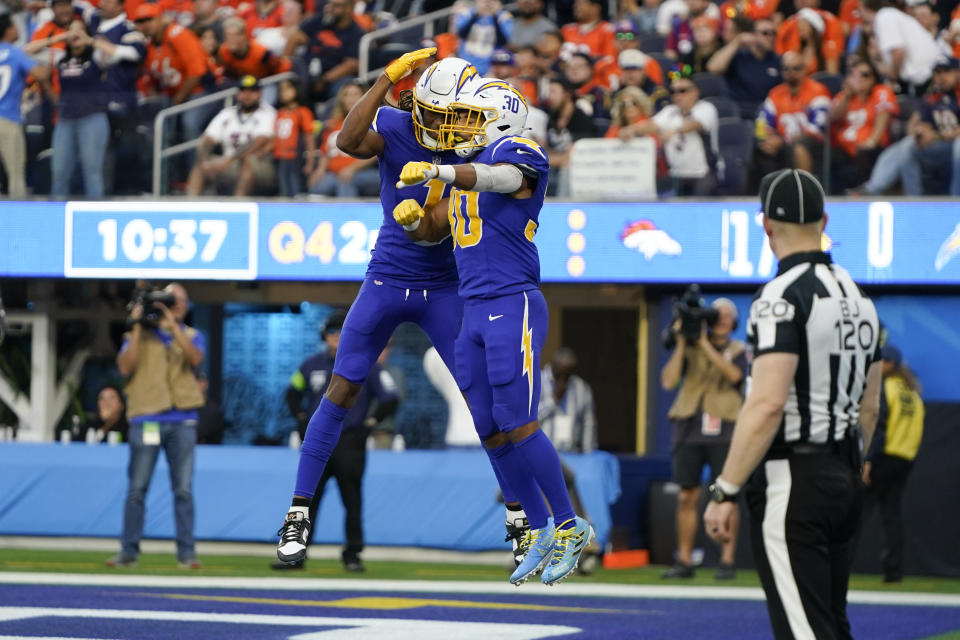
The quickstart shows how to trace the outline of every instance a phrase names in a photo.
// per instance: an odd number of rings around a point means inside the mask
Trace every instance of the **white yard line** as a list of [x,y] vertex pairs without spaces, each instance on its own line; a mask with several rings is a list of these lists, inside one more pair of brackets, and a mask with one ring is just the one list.
[[[527,585],[517,588],[506,582],[480,582],[346,579],[177,576],[153,576],[137,575],[0,572],[0,584],[18,584],[143,587],[190,589],[250,589],[284,591],[322,591],[436,593],[553,596],[566,597],[590,597],[745,600],[760,601],[764,599],[761,588],[749,587],[589,584],[566,582],[552,589],[538,584]],[[960,594],[944,594],[907,592],[851,591],[848,598],[851,603],[892,605],[960,607]]]

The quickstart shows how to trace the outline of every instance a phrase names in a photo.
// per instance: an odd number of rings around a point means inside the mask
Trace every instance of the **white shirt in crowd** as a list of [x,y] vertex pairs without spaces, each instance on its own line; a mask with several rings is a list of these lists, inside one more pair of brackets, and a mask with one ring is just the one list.
[[209,137],[222,146],[224,156],[231,157],[240,152],[256,138],[261,137],[273,137],[277,111],[271,106],[262,102],[257,110],[248,114],[242,113],[238,106],[227,107],[218,113],[205,130],[204,135]]
[[928,81],[932,74],[932,69],[937,59],[942,56],[940,49],[931,34],[913,17],[892,7],[886,7],[879,10],[876,14],[873,28],[879,50],[885,64],[890,65],[892,60],[892,51],[900,48],[904,49],[904,59],[899,75],[901,80],[914,85],[920,85]]
[[[693,131],[672,136],[664,145],[664,151],[672,176],[680,178],[702,178],[711,171],[703,141],[703,137],[699,131]],[[714,157],[718,157],[718,113],[714,104],[701,100],[692,107],[690,116],[701,124],[703,131],[709,139]],[[679,107],[675,105],[669,105],[653,116],[654,123],[662,130],[677,130],[681,128],[685,119]]]
[[554,376],[549,363],[541,372],[541,393],[538,409],[538,419],[542,430],[547,434],[557,451],[568,452],[589,453],[597,449],[597,425],[594,408],[594,401],[591,388],[583,379],[576,375],[570,375],[565,393],[559,402],[554,398]]

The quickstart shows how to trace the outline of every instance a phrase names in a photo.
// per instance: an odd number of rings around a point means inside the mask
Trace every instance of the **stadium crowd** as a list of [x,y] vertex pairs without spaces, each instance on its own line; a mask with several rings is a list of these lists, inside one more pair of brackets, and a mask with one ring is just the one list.
[[[473,63],[480,72],[512,82],[528,98],[530,136],[549,149],[553,174],[550,195],[567,195],[571,145],[581,138],[654,136],[657,146],[657,185],[661,195],[738,195],[755,192],[759,176],[787,165],[809,170],[828,181],[834,193],[877,194],[898,188],[908,195],[960,194],[960,63],[960,10],[921,0],[797,0],[623,0],[607,4],[598,0],[518,0],[509,12],[496,0],[457,0],[445,31],[424,42],[419,36],[380,43],[370,59],[381,65],[404,47],[437,46],[439,58],[457,54]],[[163,175],[173,192],[295,196],[305,193],[344,197],[376,196],[379,181],[372,161],[353,159],[337,150],[336,137],[345,115],[366,88],[358,80],[361,37],[405,17],[450,6],[445,0],[352,3],[347,0],[33,0],[0,0],[0,139],[4,192],[15,198],[33,194],[98,197],[149,191],[154,117],[161,108],[193,101],[229,87],[239,87],[235,106],[203,101],[170,120],[163,133],[165,146],[199,139],[198,149],[177,159]],[[417,75],[400,82],[391,98],[399,104]],[[262,83],[263,78],[293,71],[288,81]]]

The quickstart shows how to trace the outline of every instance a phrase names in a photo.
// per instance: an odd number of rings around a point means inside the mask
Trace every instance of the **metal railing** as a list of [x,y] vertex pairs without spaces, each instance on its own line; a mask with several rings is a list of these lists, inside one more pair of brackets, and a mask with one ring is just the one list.
[[420,16],[409,18],[390,26],[367,33],[363,35],[359,44],[358,74],[360,82],[369,82],[371,78],[375,78],[382,72],[384,68],[370,69],[371,53],[373,43],[396,33],[423,25],[423,38],[432,38],[435,33],[435,23],[449,17],[454,13],[453,8],[449,7]]
[[[168,107],[158,112],[154,120],[152,189],[153,197],[158,197],[162,195],[164,176],[162,165],[167,158],[189,151],[199,146],[200,138],[189,140],[164,149],[165,142],[163,130],[166,121],[176,115],[213,103],[224,101],[224,107],[230,106],[238,89],[234,87]],[[297,78],[295,73],[289,71],[260,79],[261,87],[275,84],[288,79],[293,80]]]

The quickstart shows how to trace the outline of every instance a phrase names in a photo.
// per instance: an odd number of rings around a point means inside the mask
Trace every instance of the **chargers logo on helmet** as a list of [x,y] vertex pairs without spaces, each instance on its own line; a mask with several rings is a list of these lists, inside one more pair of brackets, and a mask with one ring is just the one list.
[[627,224],[620,236],[621,241],[626,248],[635,250],[642,254],[649,261],[656,255],[661,253],[667,255],[674,256],[682,254],[682,245],[665,231],[656,227],[648,218]]
[[457,100],[462,93],[470,91],[473,85],[480,76],[474,66],[462,58],[450,57],[434,63],[423,72],[413,89],[413,119],[416,139],[423,146],[432,151],[442,151],[440,126],[448,119],[448,108],[451,103]]

